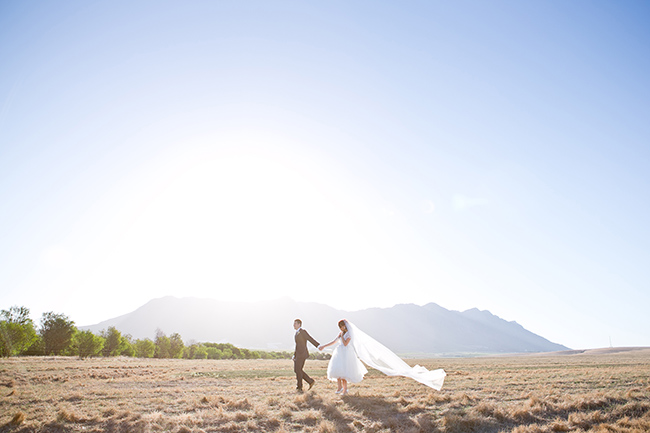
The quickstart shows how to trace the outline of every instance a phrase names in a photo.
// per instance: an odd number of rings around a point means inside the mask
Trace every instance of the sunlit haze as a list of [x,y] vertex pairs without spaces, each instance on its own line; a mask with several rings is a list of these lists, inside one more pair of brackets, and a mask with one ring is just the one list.
[[642,2],[590,1],[498,2],[202,2],[1,2],[0,8],[0,308],[27,306],[37,324],[43,311],[63,312],[79,325],[89,325],[132,311],[152,299],[169,295],[258,302],[283,297],[349,310],[433,302],[452,310],[481,308],[567,347],[650,346],[650,169],[650,5]]

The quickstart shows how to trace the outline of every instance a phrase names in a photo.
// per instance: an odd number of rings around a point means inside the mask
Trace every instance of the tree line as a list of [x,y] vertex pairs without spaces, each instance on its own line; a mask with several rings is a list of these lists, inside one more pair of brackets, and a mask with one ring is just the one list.
[[[289,359],[294,355],[290,351],[262,351],[239,348],[229,343],[212,343],[208,342],[185,344],[178,332],[167,336],[159,328],[154,339],[134,339],[128,334],[124,335],[113,326],[96,334],[89,330],[79,330],[73,321],[63,314],[51,312],[43,313],[38,330],[31,319],[28,307],[15,307],[0,311],[0,357],[21,356],[77,356],[81,358],[122,356],[144,358],[224,359]],[[331,355],[324,353],[311,353],[313,359],[328,359]]]

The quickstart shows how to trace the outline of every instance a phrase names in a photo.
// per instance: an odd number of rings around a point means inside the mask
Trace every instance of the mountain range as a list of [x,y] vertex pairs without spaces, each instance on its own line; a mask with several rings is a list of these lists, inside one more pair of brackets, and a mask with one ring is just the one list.
[[286,298],[260,302],[225,302],[212,299],[164,297],[152,300],[130,313],[92,325],[79,328],[98,332],[112,326],[124,334],[129,334],[134,338],[154,338],[158,329],[167,335],[179,333],[186,344],[197,342],[231,343],[238,347],[262,350],[293,350],[293,319],[301,318],[305,329],[322,344],[333,340],[338,334],[337,322],[344,317],[400,355],[414,357],[483,354],[547,352],[569,350],[565,346],[554,343],[525,329],[516,322],[504,320],[487,311],[472,309],[461,312],[448,310],[434,303],[425,305],[401,304],[388,308],[373,308],[350,312],[338,310],[323,304],[299,302]]

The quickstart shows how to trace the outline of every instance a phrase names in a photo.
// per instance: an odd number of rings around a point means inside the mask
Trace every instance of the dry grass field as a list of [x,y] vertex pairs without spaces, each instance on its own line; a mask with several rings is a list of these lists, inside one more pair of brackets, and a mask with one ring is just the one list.
[[564,355],[555,355],[421,360],[417,362],[430,368],[443,368],[449,373],[443,391],[437,392],[409,379],[387,377],[373,370],[362,383],[351,385],[350,394],[343,397],[334,394],[335,386],[325,378],[327,361],[308,361],[305,369],[317,379],[316,387],[303,394],[296,394],[291,361],[287,360],[170,360],[111,358],[81,360],[70,358],[12,358],[0,360],[0,432],[234,432],[245,431],[292,432],[518,432],[650,432],[650,349],[624,351],[594,351]]

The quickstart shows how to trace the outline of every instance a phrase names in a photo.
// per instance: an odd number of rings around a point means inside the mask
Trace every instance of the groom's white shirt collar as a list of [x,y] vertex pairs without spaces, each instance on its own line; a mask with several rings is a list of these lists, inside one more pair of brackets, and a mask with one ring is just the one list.
[[303,327],[299,327],[296,331],[296,335],[299,333],[302,328]]

